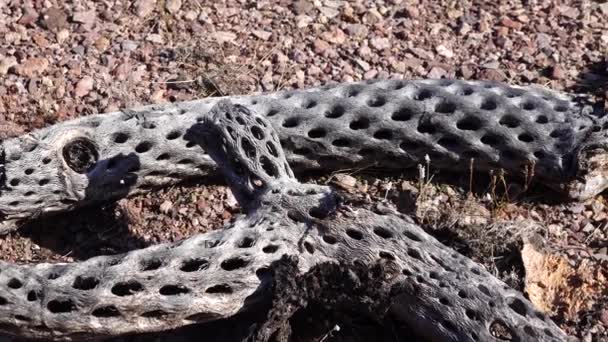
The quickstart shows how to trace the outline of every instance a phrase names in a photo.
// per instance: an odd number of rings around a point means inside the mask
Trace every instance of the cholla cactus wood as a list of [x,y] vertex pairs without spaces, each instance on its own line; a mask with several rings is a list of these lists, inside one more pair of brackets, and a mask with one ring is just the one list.
[[398,318],[411,326],[418,335],[437,341],[562,341],[567,338],[552,321],[534,309],[530,302],[472,261],[442,245],[409,219],[390,208],[352,200],[328,187],[310,184],[301,184],[295,179],[282,150],[278,136],[269,121],[246,107],[223,101],[215,105],[207,118],[195,123],[185,132],[193,142],[204,146],[223,172],[247,213],[221,230],[195,236],[178,243],[159,245],[121,255],[98,257],[78,263],[25,265],[0,263],[0,330],[20,336],[71,339],[111,336],[126,333],[161,330],[179,326],[222,319],[243,311],[256,310],[256,305],[269,296],[271,266],[285,254],[297,260],[297,274],[304,274],[316,266],[327,263],[370,265],[381,262],[393,270],[385,285],[395,289],[391,310]]
[[[514,177],[524,177],[524,170],[534,170],[533,181],[542,182],[575,198],[588,198],[608,187],[606,172],[606,128],[603,120],[591,115],[588,108],[565,95],[541,89],[514,87],[499,83],[446,80],[429,80],[411,81],[393,80],[331,86],[306,90],[271,93],[257,96],[236,96],[228,98],[234,103],[244,105],[268,119],[276,131],[289,163],[296,171],[318,169],[328,171],[346,167],[373,165],[387,169],[415,166],[428,154],[438,169],[468,172],[472,158],[477,172],[501,168]],[[222,98],[212,98],[198,101],[151,106],[135,110],[86,117],[58,124],[2,143],[5,187],[0,192],[0,213],[7,219],[19,219],[111,199],[213,172],[214,164],[187,132],[190,127],[205,120],[209,111]]]

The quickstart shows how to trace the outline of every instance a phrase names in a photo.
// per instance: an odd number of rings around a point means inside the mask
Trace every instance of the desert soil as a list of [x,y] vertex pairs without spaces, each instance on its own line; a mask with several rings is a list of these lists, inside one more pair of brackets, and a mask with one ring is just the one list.
[[[608,3],[601,1],[445,1],[407,0],[368,1],[302,0],[222,1],[154,0],[114,1],[0,0],[0,137],[10,137],[76,117],[147,104],[189,100],[211,96],[254,93],[380,78],[450,78],[503,81],[513,84],[534,84],[587,97],[601,110],[608,110]],[[482,264],[507,283],[521,291],[571,335],[586,341],[608,341],[608,203],[603,195],[583,203],[565,202],[549,190],[534,185],[529,189],[516,178],[474,174],[458,176],[443,175],[430,164],[423,180],[416,171],[404,170],[403,174],[386,176],[379,170],[346,170],[340,174],[300,175],[313,181],[329,183],[390,200],[409,214],[440,240]],[[208,179],[168,188],[159,192],[33,222],[0,239],[0,258],[11,261],[28,262],[81,260],[96,255],[118,253],[166,241],[173,241],[220,226],[240,209],[221,179]],[[158,336],[123,338],[127,340],[155,340]]]

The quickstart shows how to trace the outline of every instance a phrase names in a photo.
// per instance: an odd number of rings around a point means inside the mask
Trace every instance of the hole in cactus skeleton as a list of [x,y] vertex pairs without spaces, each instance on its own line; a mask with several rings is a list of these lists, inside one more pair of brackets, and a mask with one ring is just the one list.
[[205,292],[207,293],[214,294],[229,294],[233,292],[232,288],[229,285],[225,284],[219,284],[208,288]]
[[221,266],[221,268],[227,271],[231,271],[245,267],[250,263],[246,260],[238,257],[234,257],[223,261],[220,266]]
[[141,270],[144,271],[150,271],[158,269],[162,266],[162,261],[157,259],[149,259],[151,260],[146,260],[141,262]]
[[166,296],[170,296],[186,294],[190,292],[190,289],[182,285],[166,285],[162,287],[161,287],[159,291],[160,294]]
[[203,259],[188,259],[190,260],[185,260],[180,268],[181,271],[186,272],[194,272],[203,270],[208,268],[209,264],[207,260]]
[[88,171],[97,163],[99,156],[96,146],[90,141],[84,138],[78,138],[66,144],[62,150],[62,155],[67,165],[74,171],[81,174]]
[[74,302],[70,299],[55,299],[50,301],[47,305],[47,309],[52,313],[66,313],[71,312],[76,310],[76,306]]
[[114,306],[104,306],[102,307],[96,308],[91,314],[96,317],[105,318],[113,317],[117,317],[121,316],[121,314],[118,309]]
[[89,277],[77,276],[74,281],[73,285],[71,286],[75,289],[82,290],[90,290],[95,288],[99,284],[99,280],[98,279],[93,277]]
[[136,293],[144,290],[143,285],[138,282],[132,280],[125,282],[120,282],[116,284],[112,287],[111,291],[114,295],[122,297],[126,296],[130,296]]
[[251,132],[254,137],[259,140],[263,140],[265,137],[265,135],[263,131],[260,127],[256,126],[252,126],[251,128]]

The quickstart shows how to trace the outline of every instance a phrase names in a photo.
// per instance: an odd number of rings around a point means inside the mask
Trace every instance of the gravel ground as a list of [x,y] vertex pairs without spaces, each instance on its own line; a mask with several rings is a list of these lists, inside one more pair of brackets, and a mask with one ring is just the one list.
[[[215,1],[159,0],[114,1],[0,0],[0,137],[13,136],[71,118],[145,104],[188,100],[202,97],[270,91],[379,78],[449,78],[498,80],[516,84],[533,84],[588,95],[598,108],[608,109],[608,3],[599,1],[446,1],[335,1],[331,0]],[[561,203],[546,189],[532,189],[522,194],[522,184],[482,174],[460,178],[437,176],[429,183],[408,172],[388,178],[378,176],[380,170],[358,170],[347,175],[310,176],[316,181],[329,182],[394,201],[404,211],[412,214],[438,238],[488,267],[511,285],[525,292],[539,307],[550,313],[565,331],[586,341],[608,340],[607,286],[608,270],[608,204],[602,196],[585,203]],[[217,179],[173,187],[154,194],[134,197],[103,208],[93,208],[36,222],[0,240],[1,258],[14,261],[70,261],[139,248],[163,241],[172,241],[219,226],[239,210],[230,192]],[[522,226],[542,237],[542,244],[523,237]],[[539,294],[538,283],[550,278],[551,285]]]

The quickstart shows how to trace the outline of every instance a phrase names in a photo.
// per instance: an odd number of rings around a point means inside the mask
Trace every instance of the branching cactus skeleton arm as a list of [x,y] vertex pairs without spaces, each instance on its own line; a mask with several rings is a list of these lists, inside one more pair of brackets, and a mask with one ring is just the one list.
[[[532,176],[532,180],[546,184],[574,198],[588,198],[608,187],[605,119],[590,115],[589,108],[566,95],[538,88],[524,88],[486,81],[428,80],[411,81],[393,80],[340,85],[296,91],[279,92],[253,96],[235,96],[227,98],[234,103],[246,106],[266,118],[276,131],[288,161],[295,171],[318,169],[327,171],[348,167],[376,166],[385,169],[403,169],[421,163],[428,154],[437,169],[468,172],[473,158],[475,170],[481,172],[502,169],[513,178]],[[0,191],[0,213],[7,219],[22,219],[49,212],[55,212],[148,190],[188,178],[199,177],[214,171],[215,165],[187,132],[190,127],[205,120],[209,111],[221,98],[211,98],[197,101],[150,106],[135,110],[90,116],[58,124],[2,143],[4,186]]]
[[72,264],[17,265],[4,262],[0,264],[0,331],[31,337],[76,339],[112,336],[127,333],[162,330],[190,324],[222,319],[244,311],[256,309],[256,304],[268,298],[272,282],[269,270],[283,255],[297,258],[298,272],[302,274],[321,264],[330,263],[369,265],[383,261],[397,272],[387,284],[395,295],[390,311],[422,337],[437,341],[564,341],[567,337],[551,320],[534,309],[531,303],[472,261],[442,245],[409,219],[391,209],[355,204],[329,187],[299,183],[294,177],[285,157],[277,135],[269,121],[244,106],[222,101],[215,105],[207,117],[191,126],[187,133],[191,140],[204,146],[223,172],[247,214],[220,230],[195,236],[178,243],[159,245],[121,255],[98,257]]

